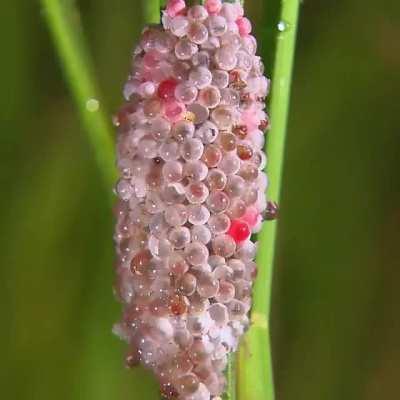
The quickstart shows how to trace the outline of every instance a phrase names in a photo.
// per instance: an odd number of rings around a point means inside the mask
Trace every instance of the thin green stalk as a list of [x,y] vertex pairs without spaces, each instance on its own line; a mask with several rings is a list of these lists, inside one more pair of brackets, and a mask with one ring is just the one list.
[[161,4],[160,0],[142,0],[142,7],[143,11],[144,23],[149,24],[156,24],[160,23],[160,10]]
[[112,185],[115,180],[114,149],[111,130],[108,115],[104,110],[96,83],[94,79],[93,69],[80,21],[80,15],[72,0],[41,0],[48,25],[71,91],[81,116],[101,174],[108,188]]
[[[274,400],[273,375],[271,357],[269,322],[272,274],[276,244],[277,222],[273,221],[266,224],[259,236],[259,248],[257,260],[259,271],[254,290],[252,314],[251,316],[252,326],[247,334],[239,354],[237,387],[239,400]],[[280,197],[288,112],[290,99],[290,92],[297,28],[298,15],[300,0],[282,0],[281,17],[278,27],[276,54],[273,77],[270,113],[272,128],[268,135],[267,151],[268,155],[268,172],[270,185],[268,191],[268,199],[279,202]]]

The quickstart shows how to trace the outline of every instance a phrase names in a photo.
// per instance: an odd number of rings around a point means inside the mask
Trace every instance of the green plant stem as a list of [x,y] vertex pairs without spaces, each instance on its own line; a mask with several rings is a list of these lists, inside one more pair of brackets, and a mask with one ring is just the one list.
[[94,79],[93,69],[80,21],[80,15],[72,0],[41,0],[47,22],[67,80],[84,124],[85,129],[94,152],[99,169],[107,187],[111,187],[115,180],[114,149],[112,138],[112,130],[110,126],[108,115],[104,110],[100,95]]
[[160,22],[160,10],[161,4],[160,0],[142,0],[142,6],[144,21],[144,23],[149,24],[159,24]]
[[[269,322],[272,274],[275,253],[277,229],[277,221],[267,222],[259,236],[259,247],[257,261],[259,272],[254,288],[252,313],[251,318],[252,325],[241,347],[239,354],[237,387],[239,400],[274,400],[273,375],[271,357]],[[277,34],[277,44],[273,78],[270,113],[272,128],[268,135],[267,148],[268,160],[268,172],[270,185],[268,191],[268,199],[279,202],[280,197],[288,112],[289,108],[291,83],[296,37],[299,6],[300,0],[284,0],[282,2],[280,27],[285,29]]]

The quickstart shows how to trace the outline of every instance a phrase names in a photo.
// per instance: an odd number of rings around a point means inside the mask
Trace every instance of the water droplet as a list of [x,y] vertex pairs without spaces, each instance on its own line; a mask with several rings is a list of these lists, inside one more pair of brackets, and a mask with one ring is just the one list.
[[277,26],[277,27],[280,32],[284,32],[288,30],[289,26],[289,25],[286,21],[280,20]]
[[97,99],[91,98],[92,99],[88,99],[86,103],[86,109],[90,112],[95,112],[99,110],[100,104],[98,100]]

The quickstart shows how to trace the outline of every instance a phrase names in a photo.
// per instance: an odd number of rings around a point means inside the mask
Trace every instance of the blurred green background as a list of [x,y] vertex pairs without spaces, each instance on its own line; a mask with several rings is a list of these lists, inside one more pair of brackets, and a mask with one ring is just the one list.
[[[400,90],[400,3],[396,1],[379,2],[371,0],[303,0],[291,108],[279,238],[279,253],[274,280],[272,331],[277,400],[367,400],[400,398],[400,335],[399,300],[400,181],[398,176],[400,157],[400,111],[398,94]],[[2,1],[0,80],[1,160],[0,180],[2,191],[0,211],[0,310],[2,318],[0,333],[0,373],[2,398],[20,400],[72,399],[93,400],[157,399],[157,388],[150,394],[144,388],[152,379],[140,370],[129,372],[122,367],[123,346],[111,333],[111,326],[120,314],[112,293],[113,269],[112,221],[107,194],[94,162],[92,152],[71,99],[46,27],[43,10],[37,0]],[[137,0],[81,0],[78,4],[96,67],[96,72],[104,97],[101,107],[115,111],[121,102],[121,87],[128,71],[130,52],[142,25]],[[248,9],[254,20],[260,41],[271,31],[268,1],[248,0]],[[264,41],[262,45],[267,71],[271,72],[271,44]]]

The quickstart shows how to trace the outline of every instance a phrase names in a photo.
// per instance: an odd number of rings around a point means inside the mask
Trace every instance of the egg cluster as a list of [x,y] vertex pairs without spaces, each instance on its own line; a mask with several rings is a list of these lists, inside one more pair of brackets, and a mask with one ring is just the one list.
[[243,9],[240,5],[213,0],[188,8],[183,0],[171,0],[163,12],[162,26],[151,26],[144,29],[134,55],[129,79],[124,88],[125,104],[115,118],[118,129],[118,165],[121,177],[116,186],[116,192],[119,198],[116,209],[117,293],[123,305],[123,317],[113,330],[129,344],[126,362],[129,367],[140,363],[153,370],[160,383],[163,396],[170,399],[191,400],[218,399],[225,387],[224,371],[229,353],[236,350],[240,338],[249,325],[252,284],[258,270],[255,263],[256,244],[251,241],[251,234],[260,230],[263,214],[267,208],[265,193],[267,178],[263,171],[267,159],[262,150],[268,118],[264,110],[269,81],[263,76],[263,63],[256,54],[257,44],[251,33],[251,24],[243,15]]

